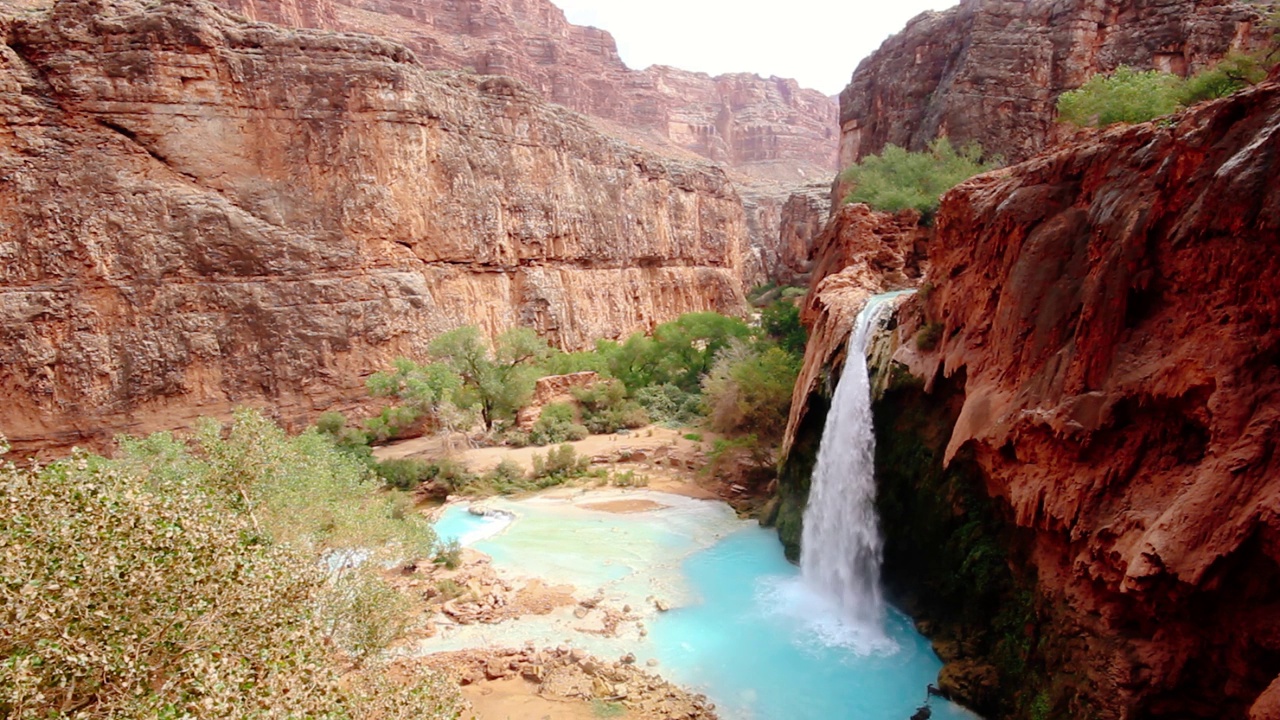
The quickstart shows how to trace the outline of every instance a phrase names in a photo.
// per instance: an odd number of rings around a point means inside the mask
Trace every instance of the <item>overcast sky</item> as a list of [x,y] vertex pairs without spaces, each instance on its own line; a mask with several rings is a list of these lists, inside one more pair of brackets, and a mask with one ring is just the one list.
[[636,70],[658,63],[707,73],[746,72],[796,78],[803,85],[833,96],[842,90],[859,61],[921,11],[951,7],[957,0],[679,0],[553,0],[576,25],[593,25],[611,32],[617,40],[623,61]]

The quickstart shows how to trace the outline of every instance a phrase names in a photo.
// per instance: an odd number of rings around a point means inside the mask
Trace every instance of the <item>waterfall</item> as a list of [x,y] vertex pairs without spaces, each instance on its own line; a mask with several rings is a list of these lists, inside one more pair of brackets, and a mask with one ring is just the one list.
[[872,424],[871,398],[866,355],[868,343],[886,312],[895,306],[890,301],[902,292],[882,294],[870,298],[858,316],[850,337],[844,369],[835,391],[822,436],[803,519],[801,566],[804,583],[836,603],[844,619],[860,627],[879,628],[885,616],[879,581],[883,545],[875,507],[874,457],[875,443]]

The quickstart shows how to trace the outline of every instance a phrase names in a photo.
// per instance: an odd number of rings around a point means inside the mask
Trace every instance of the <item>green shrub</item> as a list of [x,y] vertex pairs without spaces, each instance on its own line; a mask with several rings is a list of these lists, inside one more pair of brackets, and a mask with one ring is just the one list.
[[666,422],[686,424],[696,421],[702,414],[701,397],[696,393],[689,393],[672,384],[663,384],[641,388],[635,393],[634,400],[644,408],[651,422]]
[[982,162],[982,149],[977,144],[969,144],[957,151],[946,137],[935,140],[924,152],[910,152],[895,145],[887,145],[880,155],[869,156],[844,171],[841,178],[854,186],[845,201],[866,203],[874,209],[889,212],[911,209],[921,212],[926,221],[937,208],[941,197],[947,190],[975,175],[998,166],[1000,161]]
[[[368,470],[315,430],[293,439],[255,412],[238,412],[230,427],[205,422],[189,446],[164,433],[141,439],[121,438],[120,458],[109,460],[82,454],[37,470],[0,463],[0,649],[0,715],[21,720],[56,717],[201,718],[456,718],[457,691],[435,676],[414,676],[411,686],[393,684],[373,665],[350,673],[325,641],[357,658],[369,658],[397,635],[402,598],[368,574],[351,572],[334,578],[323,570],[317,554],[347,541],[374,548],[397,536],[408,546],[430,539],[430,526],[399,522],[409,533],[389,532]],[[313,492],[328,519],[297,504]],[[332,504],[339,489],[345,509]]]
[[315,426],[318,431],[336,438],[346,426],[346,418],[341,412],[329,411],[320,415],[316,422]]
[[456,493],[464,491],[474,484],[478,478],[475,474],[470,472],[465,465],[458,461],[446,458],[434,461],[429,464],[428,476],[423,482],[430,481],[438,484],[450,493]]
[[610,473],[608,479],[608,484],[616,487],[629,488],[633,488],[646,487],[649,482],[647,477],[637,473],[633,470]]
[[688,440],[696,442],[702,442],[704,437],[701,433],[686,433],[683,437]]
[[944,330],[944,324],[937,322],[929,322],[922,326],[918,332],[915,339],[917,349],[927,352],[935,350],[942,338]]
[[575,422],[573,407],[564,403],[553,403],[544,407],[539,418],[534,424],[529,436],[529,444],[538,445],[546,445],[580,440],[585,438],[588,434],[588,428]]
[[382,410],[379,415],[366,419],[363,424],[365,434],[370,443],[382,443],[402,437],[404,433],[415,425],[421,417],[420,412],[413,408],[406,406],[392,406]]
[[509,459],[503,459],[496,467],[480,479],[478,487],[483,489],[486,493],[510,494],[534,489],[535,485],[530,480],[527,474],[519,464]]
[[343,570],[335,580],[327,585],[320,598],[320,616],[324,621],[322,629],[327,640],[357,659],[362,660],[385,649],[395,640],[403,635],[408,626],[410,605],[408,598],[387,584],[367,564],[357,568]]
[[450,570],[454,570],[458,568],[461,562],[462,549],[460,542],[457,538],[451,538],[438,546],[433,561],[436,564],[442,565]]
[[424,460],[413,458],[391,459],[376,463],[375,472],[384,482],[387,487],[404,491],[413,490],[423,482],[432,478],[435,470],[432,464]]
[[533,479],[544,485],[551,484],[558,484],[584,475],[590,464],[590,459],[586,457],[579,457],[571,445],[565,444],[550,450],[544,455],[534,454],[533,459]]
[[801,323],[799,307],[792,302],[780,300],[770,305],[761,312],[761,326],[767,336],[786,352],[802,357],[807,343],[807,331]]
[[1117,123],[1139,123],[1172,113],[1178,108],[1183,81],[1174,75],[1157,71],[1139,71],[1127,66],[1122,66],[1112,73],[1095,75],[1079,88],[1062,94],[1057,101],[1059,120],[1082,126],[1103,127]]
[[583,420],[586,427],[591,433],[602,434],[612,433],[621,428],[638,428],[649,424],[649,416],[643,407],[636,401],[627,399],[627,388],[621,381],[610,379],[598,383],[588,388],[574,388],[570,391],[583,410]]
[[715,431],[733,435],[753,435],[766,445],[780,440],[785,429],[789,413],[792,393],[800,365],[799,358],[775,346],[761,345],[752,346],[742,343],[726,348],[703,381],[703,394],[711,427]]
[[1264,80],[1267,76],[1267,62],[1259,56],[1234,52],[1229,54],[1215,65],[1188,78],[1182,85],[1178,98],[1181,105],[1188,106],[1201,101],[1225,97]]

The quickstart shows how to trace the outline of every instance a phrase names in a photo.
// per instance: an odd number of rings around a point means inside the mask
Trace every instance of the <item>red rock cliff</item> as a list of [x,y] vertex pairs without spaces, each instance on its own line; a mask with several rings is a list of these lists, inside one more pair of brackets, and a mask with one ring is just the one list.
[[626,128],[645,131],[701,156],[759,175],[799,182],[825,178],[834,168],[836,143],[836,103],[819,92],[800,87],[794,80],[745,74],[710,75],[661,66],[632,71],[621,61],[613,37],[603,29],[573,25],[550,0],[220,0],[224,4],[253,18],[303,26],[364,32],[401,41],[413,50],[426,68],[465,69],[481,74],[506,75],[520,79],[557,104],[620,124]]
[[742,306],[739,263],[744,226],[741,203],[721,170],[671,161],[604,136],[579,115],[547,104],[514,80],[424,72],[403,46],[374,38],[244,24],[200,0],[173,1],[153,8],[69,0],[45,16],[3,21],[0,60],[0,381],[6,396],[0,427],[19,448],[103,439],[116,432],[175,427],[241,403],[269,404],[286,420],[307,420],[318,411],[361,399],[363,378],[399,354],[420,353],[432,335],[460,324],[476,324],[492,332],[519,324],[533,326],[564,347],[578,347],[696,310],[735,311]]
[[1181,74],[1196,71],[1249,41],[1257,12],[1247,4],[1222,0],[963,0],[956,8],[921,14],[859,65],[850,84],[840,95],[840,167],[879,152],[889,143],[918,150],[942,134],[961,144],[974,141],[1009,161],[1020,161],[1045,148],[1054,135],[1055,101],[1062,92],[1081,86],[1090,76],[1124,65],[1165,70]]
[[1118,129],[964,184],[945,196],[930,249],[932,291],[921,311],[942,330],[937,351],[915,358],[908,343],[900,353],[929,383],[960,382],[964,395],[945,458],[968,457],[1017,533],[1021,568],[1034,577],[1039,613],[1023,659],[1029,668],[1041,662],[1054,688],[1047,694],[1063,717],[1136,718],[1244,718],[1257,700],[1254,717],[1273,717],[1276,698],[1257,698],[1280,673],[1280,266],[1280,85],[1274,82],[1182,114],[1171,123]]

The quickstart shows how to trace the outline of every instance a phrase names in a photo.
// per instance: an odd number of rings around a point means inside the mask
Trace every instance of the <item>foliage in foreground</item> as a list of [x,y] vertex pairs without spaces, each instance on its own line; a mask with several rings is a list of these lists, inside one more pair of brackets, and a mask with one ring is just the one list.
[[[313,432],[292,440],[256,413],[239,413],[229,429],[208,424],[188,446],[166,435],[124,442],[120,459],[110,460],[83,454],[39,469],[0,465],[0,471],[0,655],[0,716],[18,718],[105,717],[154,718],[457,718],[457,692],[444,680],[426,675],[392,682],[371,658],[395,636],[405,620],[396,593],[371,574],[354,569],[327,572],[318,552],[386,541],[400,542],[403,553],[430,545],[430,539],[377,498],[364,467]],[[346,492],[351,509],[338,507],[338,491]],[[301,508],[313,490],[318,510]],[[362,665],[348,667],[343,656]]]
[[866,203],[874,209],[889,212],[911,209],[919,211],[926,219],[937,209],[941,196],[949,189],[973,176],[999,166],[999,160],[983,162],[981,148],[974,142],[957,150],[946,137],[936,139],[924,152],[911,152],[892,144],[885,147],[881,155],[869,156],[844,171],[842,179],[855,185],[844,201]]

